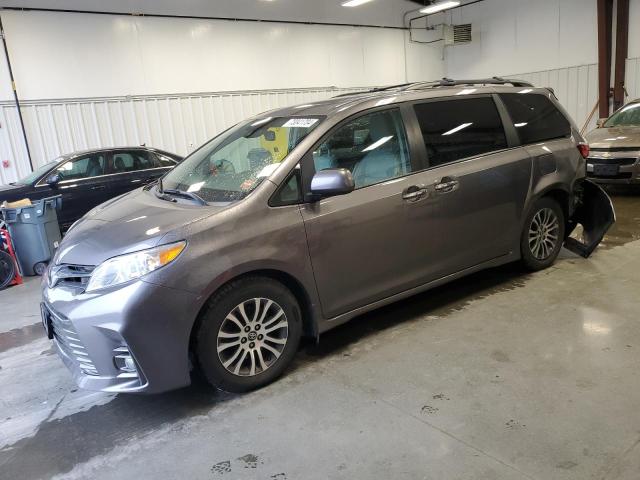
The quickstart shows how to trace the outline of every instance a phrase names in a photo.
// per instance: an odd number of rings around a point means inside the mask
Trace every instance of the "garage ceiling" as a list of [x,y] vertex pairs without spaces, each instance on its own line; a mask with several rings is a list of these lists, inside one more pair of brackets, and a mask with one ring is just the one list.
[[96,0],[5,0],[0,2],[0,6],[30,8],[64,9],[90,11],[127,12],[192,16],[202,16],[274,20],[322,22],[367,25],[402,26],[402,17],[405,12],[420,7],[416,2],[407,0],[375,0],[354,8],[341,7],[342,0],[184,0],[177,2],[169,0]]

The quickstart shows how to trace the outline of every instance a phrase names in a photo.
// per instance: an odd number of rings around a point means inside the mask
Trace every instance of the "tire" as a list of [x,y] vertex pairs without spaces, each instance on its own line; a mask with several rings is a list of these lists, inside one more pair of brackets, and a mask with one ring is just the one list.
[[297,351],[302,331],[302,321],[299,305],[291,292],[278,281],[264,277],[248,277],[229,283],[211,298],[201,317],[195,340],[195,354],[201,372],[211,385],[224,391],[237,393],[250,391],[269,384],[281,375],[292,361]]
[[47,267],[47,263],[45,262],[37,262],[33,267],[34,273],[39,276],[42,276],[45,272]]
[[564,212],[558,203],[553,198],[543,197],[535,202],[529,214],[527,215],[521,235],[520,247],[521,251],[521,261],[525,268],[531,271],[537,271],[547,268],[555,262],[564,242],[565,224]]
[[11,282],[15,276],[16,272],[16,265],[13,259],[7,252],[0,250],[0,290],[6,288]]

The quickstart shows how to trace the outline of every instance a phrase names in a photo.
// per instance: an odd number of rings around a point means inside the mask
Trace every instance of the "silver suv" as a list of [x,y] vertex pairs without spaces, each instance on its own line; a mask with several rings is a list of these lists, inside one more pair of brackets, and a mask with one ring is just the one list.
[[[42,283],[42,314],[46,331],[81,387],[114,392],[159,392],[188,385],[192,368],[200,369],[213,386],[232,392],[248,391],[271,382],[283,372],[296,353],[301,336],[314,337],[362,313],[479,270],[518,260],[531,271],[551,266],[563,244],[588,257],[614,220],[610,200],[600,188],[585,180],[585,159],[589,149],[551,91],[520,82],[497,79],[458,82],[446,79],[439,82],[409,84],[271,111],[240,123],[202,146],[157,183],[137,190],[95,208],[69,230]],[[566,239],[578,222],[584,226],[583,240]]]

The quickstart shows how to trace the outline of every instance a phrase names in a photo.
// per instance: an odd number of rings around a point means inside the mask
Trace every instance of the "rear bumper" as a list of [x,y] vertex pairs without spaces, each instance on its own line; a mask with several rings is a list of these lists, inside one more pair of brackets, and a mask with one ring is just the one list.
[[[81,388],[111,392],[133,392],[156,393],[183,387],[190,383],[189,340],[193,320],[191,316],[192,306],[195,302],[195,295],[185,292],[147,283],[143,281],[137,281],[103,294],[79,294],[72,289],[63,287],[50,288],[43,282],[42,293],[44,305],[50,316],[57,351]],[[120,370],[116,365],[115,357],[123,353],[131,357],[136,367],[133,372]]]
[[[599,186],[589,180],[584,180],[578,186],[575,193],[578,203],[569,221],[564,246],[571,251],[587,259],[600,243],[611,226],[615,223],[616,217],[612,202],[607,193]],[[582,238],[579,240],[570,236],[578,225],[583,226]]]

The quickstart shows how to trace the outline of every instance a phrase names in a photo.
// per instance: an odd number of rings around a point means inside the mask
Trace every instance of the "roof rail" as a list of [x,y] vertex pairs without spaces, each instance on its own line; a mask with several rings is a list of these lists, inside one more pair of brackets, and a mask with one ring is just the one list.
[[533,87],[532,83],[523,80],[513,79],[506,79],[496,76],[491,78],[485,79],[456,80],[445,77],[438,81],[422,82],[417,82],[407,85],[405,89],[409,90],[425,88],[442,87],[473,85],[504,85],[509,84],[515,87]]
[[334,98],[351,96],[355,95],[388,91],[398,91],[417,90],[429,88],[480,85],[511,85],[514,87],[534,87],[533,84],[527,81],[515,79],[505,79],[498,76],[486,79],[455,80],[446,77],[436,81],[431,81],[415,82],[376,88],[362,91],[345,93],[338,95]]

